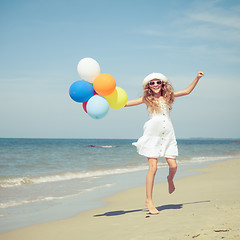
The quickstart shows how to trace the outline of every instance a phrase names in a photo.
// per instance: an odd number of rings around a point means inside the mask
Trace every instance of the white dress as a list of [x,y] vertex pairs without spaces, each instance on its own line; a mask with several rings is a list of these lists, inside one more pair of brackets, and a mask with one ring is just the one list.
[[176,158],[178,155],[178,150],[177,143],[172,122],[170,116],[170,110],[166,103],[164,99],[160,99],[159,102],[159,106],[161,109],[160,113],[155,112],[151,114],[149,112],[150,119],[144,124],[143,131],[143,136],[139,138],[137,142],[133,143],[137,148],[139,154],[149,158],[156,158],[160,157],[171,158]]

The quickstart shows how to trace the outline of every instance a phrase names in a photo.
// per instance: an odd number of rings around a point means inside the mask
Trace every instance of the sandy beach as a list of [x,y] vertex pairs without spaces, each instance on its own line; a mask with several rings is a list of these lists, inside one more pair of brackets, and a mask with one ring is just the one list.
[[175,181],[176,191],[169,196],[167,183],[156,184],[154,190],[154,202],[160,212],[158,215],[150,215],[144,206],[145,194],[145,186],[129,189],[103,200],[108,203],[105,207],[91,210],[71,218],[57,221],[40,224],[0,234],[0,240],[9,240],[22,239],[26,240],[39,239],[82,239],[86,240],[91,239],[134,239],[162,239],[166,240],[185,239],[240,239],[240,195],[239,186],[240,176],[239,171],[240,159],[220,162],[211,165],[205,169],[193,170],[199,174],[182,178]]

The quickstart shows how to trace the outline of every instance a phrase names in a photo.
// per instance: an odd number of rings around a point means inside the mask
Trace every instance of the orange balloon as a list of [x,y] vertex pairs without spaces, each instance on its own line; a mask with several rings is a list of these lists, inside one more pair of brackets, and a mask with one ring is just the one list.
[[110,95],[114,91],[116,87],[116,82],[112,75],[105,73],[101,73],[103,74],[99,74],[95,79],[93,85],[95,91],[100,95],[105,96]]

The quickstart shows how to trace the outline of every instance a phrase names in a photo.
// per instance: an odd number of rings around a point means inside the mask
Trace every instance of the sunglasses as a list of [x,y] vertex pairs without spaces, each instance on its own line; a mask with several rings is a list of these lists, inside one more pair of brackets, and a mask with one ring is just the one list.
[[162,83],[162,81],[160,80],[156,81],[150,81],[149,84],[151,86],[156,85],[154,84],[161,85]]

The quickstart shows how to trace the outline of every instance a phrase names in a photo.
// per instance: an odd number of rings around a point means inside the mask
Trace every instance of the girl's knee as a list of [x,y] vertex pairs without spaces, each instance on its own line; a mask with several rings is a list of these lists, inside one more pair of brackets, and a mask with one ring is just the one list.
[[171,168],[177,169],[177,165],[176,160],[175,162],[170,162],[172,163],[168,166]]
[[149,172],[153,173],[154,175],[156,173],[157,169],[157,159],[149,159],[151,158],[148,159],[149,165]]
[[172,159],[168,158],[166,159],[169,166],[169,168],[176,169],[177,169],[177,166],[176,159]]
[[154,175],[157,171],[157,166],[153,165],[151,166],[149,166],[149,172],[153,173]]
[[169,169],[173,171],[177,171],[177,165],[173,165],[175,166],[169,166]]

